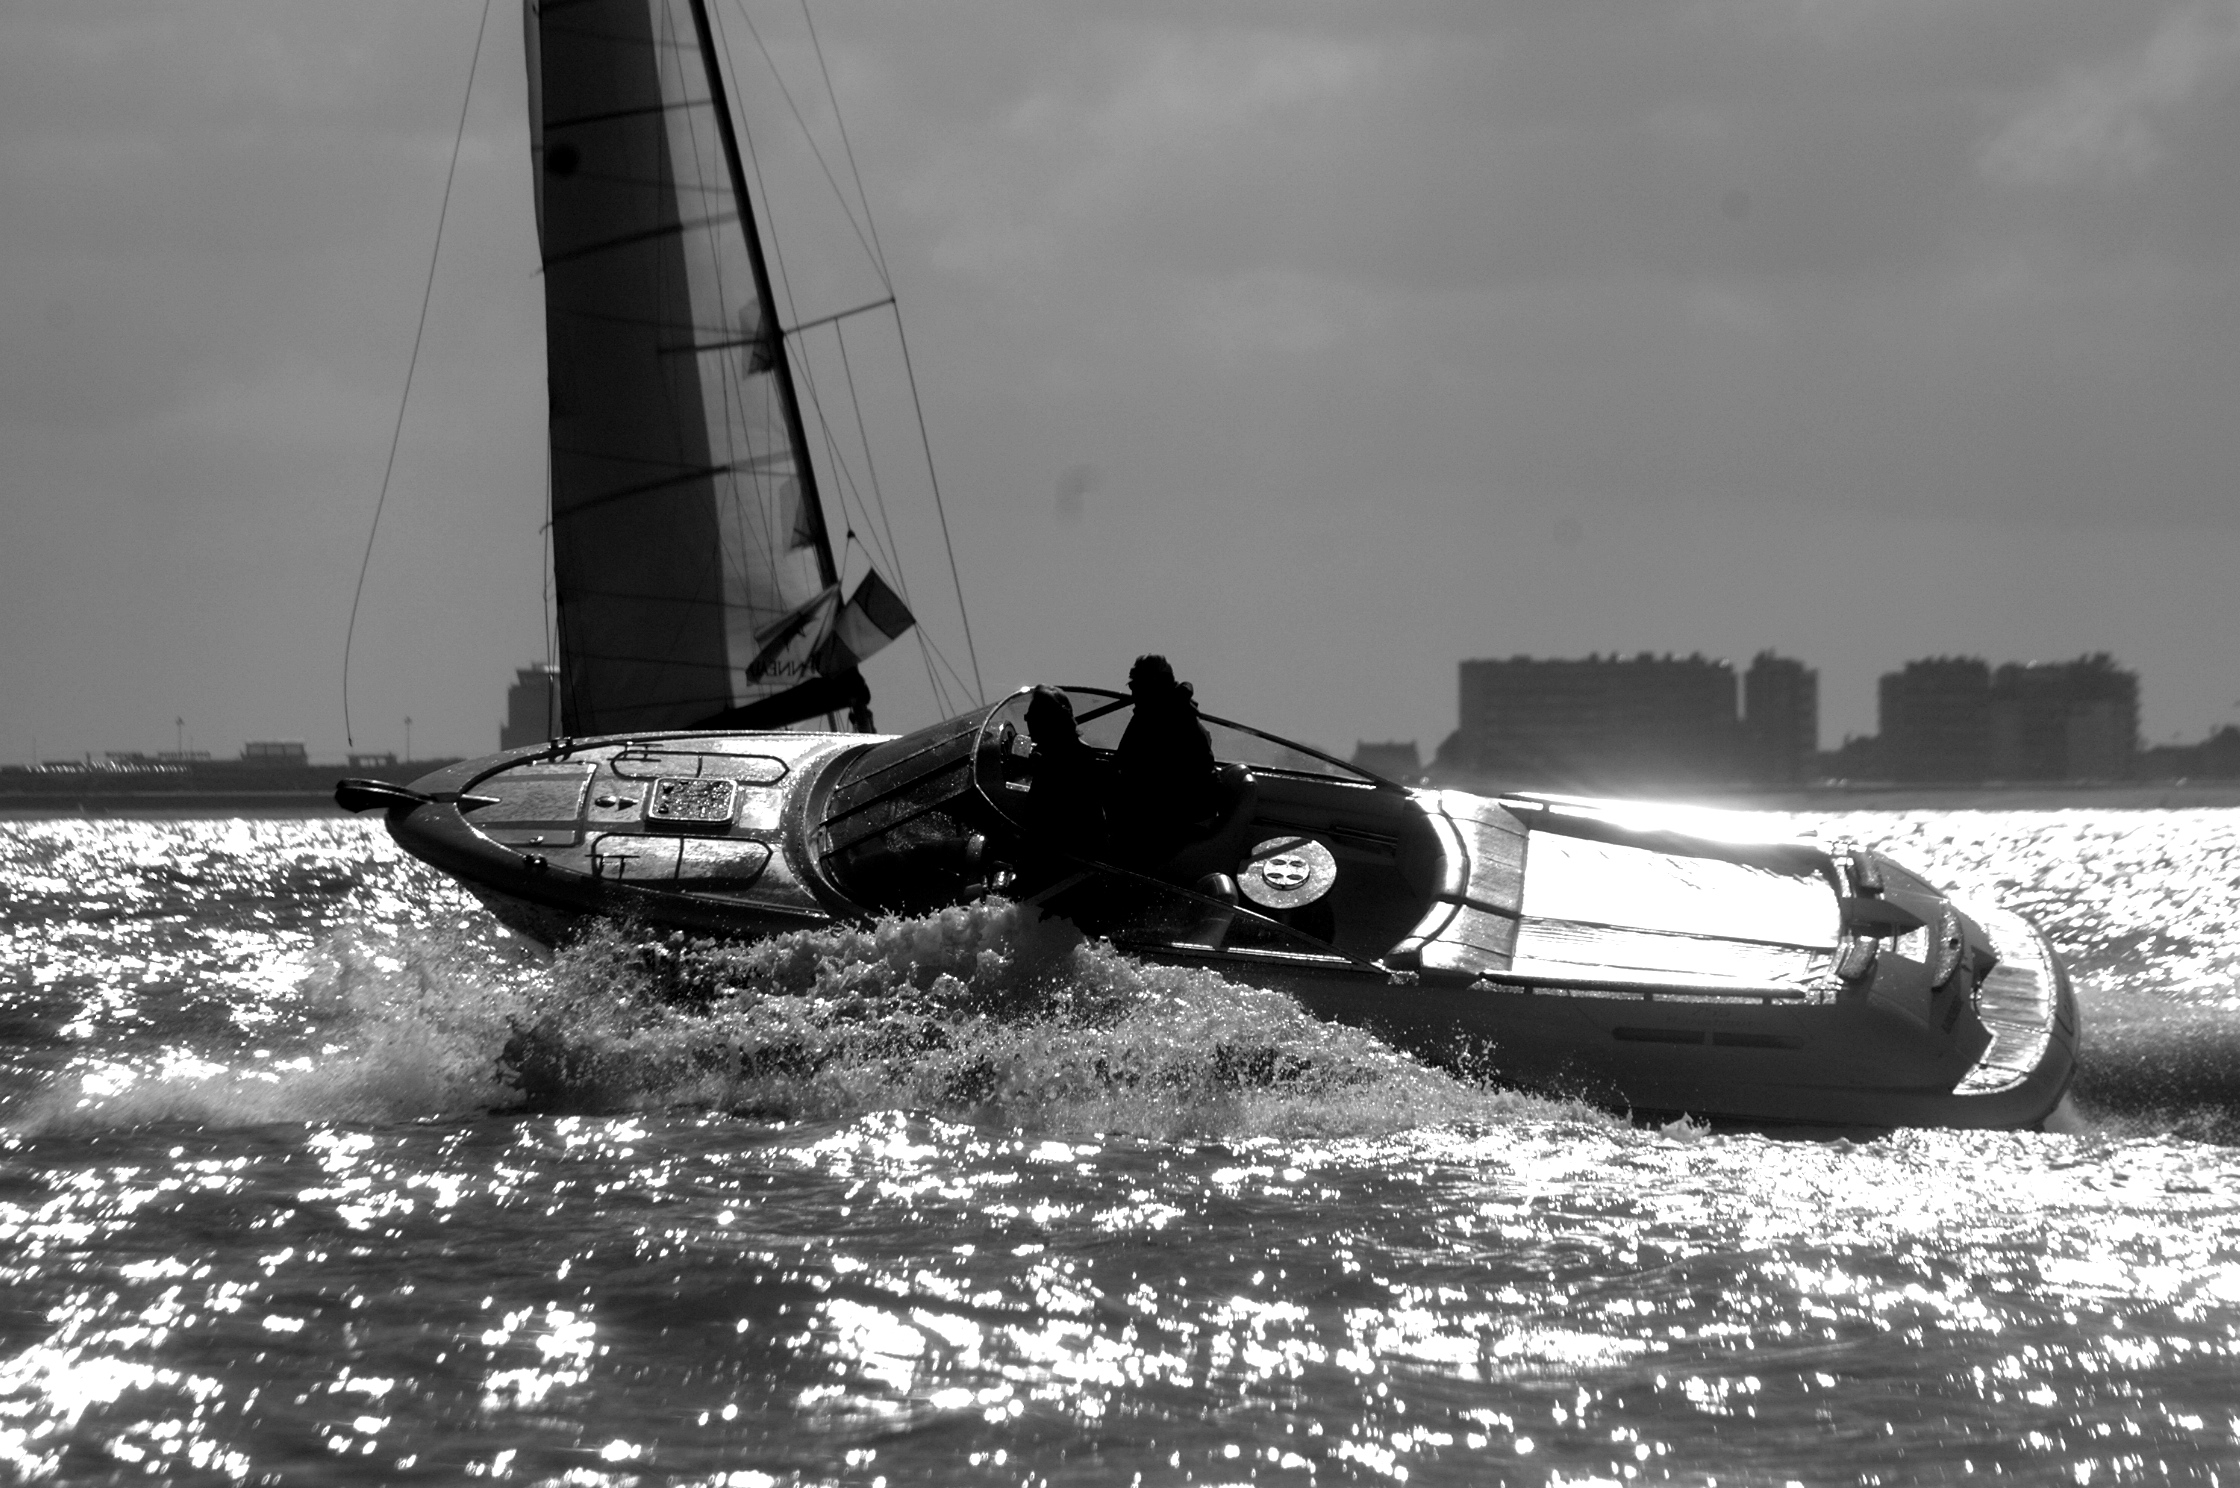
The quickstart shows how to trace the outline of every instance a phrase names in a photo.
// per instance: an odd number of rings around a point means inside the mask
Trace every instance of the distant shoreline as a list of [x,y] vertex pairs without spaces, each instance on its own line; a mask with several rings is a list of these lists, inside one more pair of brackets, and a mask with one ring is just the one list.
[[215,816],[295,818],[350,815],[335,803],[331,788],[324,792],[289,791],[193,792],[89,792],[79,795],[0,793],[0,820],[143,818],[167,819]]
[[[1637,798],[1718,809],[1823,812],[1931,810],[1982,811],[2240,809],[2240,781],[2213,782],[2130,782],[2012,785],[1828,785],[1779,789],[1697,790]],[[204,816],[300,818],[349,815],[334,803],[331,785],[322,790],[178,790],[170,791],[0,792],[0,820],[142,818],[168,819]]]
[[1789,792],[1749,793],[1746,799],[1749,809],[1790,810],[1918,810],[1993,811],[2084,809],[2103,810],[2225,809],[2240,807],[2240,781],[2231,782],[2137,783],[1944,787],[1898,786],[1815,788]]
[[1781,788],[1696,789],[1643,798],[1718,809],[1827,812],[1937,810],[1956,811],[2153,810],[2240,808],[2240,781],[1984,784],[1835,784]]
[[382,764],[349,765],[247,761],[200,762],[168,769],[0,770],[0,819],[95,817],[281,816],[346,815],[333,799],[338,781],[346,777],[370,778],[401,785],[453,762],[447,758]]

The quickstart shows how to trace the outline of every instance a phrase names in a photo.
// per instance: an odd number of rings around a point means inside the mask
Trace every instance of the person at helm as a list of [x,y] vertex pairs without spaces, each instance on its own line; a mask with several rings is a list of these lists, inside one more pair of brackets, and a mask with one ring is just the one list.
[[1221,811],[1221,799],[1210,737],[1198,715],[1191,684],[1177,680],[1170,662],[1160,654],[1138,656],[1128,676],[1134,710],[1116,751],[1113,822],[1128,834],[1137,857],[1159,858],[1204,832]]

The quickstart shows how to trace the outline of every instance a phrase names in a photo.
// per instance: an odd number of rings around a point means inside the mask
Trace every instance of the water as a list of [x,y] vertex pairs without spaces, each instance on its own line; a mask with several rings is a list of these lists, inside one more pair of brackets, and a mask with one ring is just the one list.
[[1215,977],[1142,967],[994,910],[717,954],[602,940],[553,961],[531,952],[366,823],[338,820],[0,823],[0,1331],[0,1476],[68,1481],[857,1484],[2018,1481],[2214,1481],[2240,1464],[2240,811],[1884,814],[1747,823],[1872,841],[1953,885],[2002,892],[2047,926],[2078,971],[2086,1024],[2077,1131],[1809,1142],[1624,1121],[1447,1075]]

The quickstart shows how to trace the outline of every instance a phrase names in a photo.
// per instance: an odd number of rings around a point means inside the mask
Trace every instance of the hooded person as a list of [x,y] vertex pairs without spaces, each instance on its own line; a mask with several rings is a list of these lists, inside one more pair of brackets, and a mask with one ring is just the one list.
[[1141,856],[1163,856],[1204,830],[1221,808],[1211,739],[1200,720],[1190,684],[1177,680],[1170,662],[1159,654],[1139,656],[1128,675],[1134,710],[1114,756],[1116,787],[1113,820],[1134,839]]

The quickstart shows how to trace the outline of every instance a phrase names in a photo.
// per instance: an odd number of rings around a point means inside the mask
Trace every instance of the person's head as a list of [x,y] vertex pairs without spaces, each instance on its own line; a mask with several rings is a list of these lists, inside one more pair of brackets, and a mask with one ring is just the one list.
[[1029,735],[1038,748],[1063,748],[1078,741],[1076,718],[1070,699],[1062,690],[1048,686],[1037,686],[1030,696],[1026,711],[1026,722]]
[[1162,654],[1147,654],[1138,657],[1132,665],[1129,675],[1129,691],[1139,699],[1149,696],[1167,696],[1178,690],[1179,686],[1171,664]]

